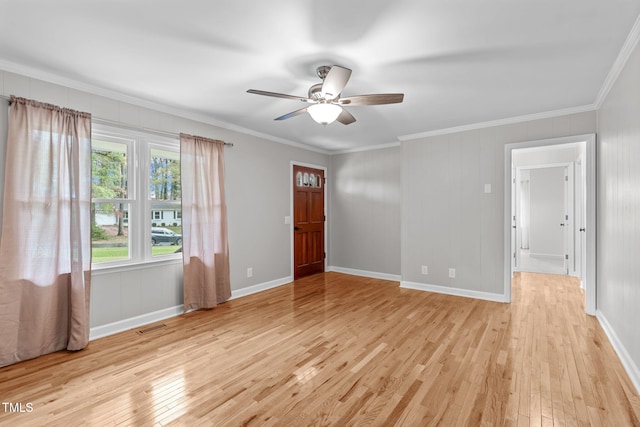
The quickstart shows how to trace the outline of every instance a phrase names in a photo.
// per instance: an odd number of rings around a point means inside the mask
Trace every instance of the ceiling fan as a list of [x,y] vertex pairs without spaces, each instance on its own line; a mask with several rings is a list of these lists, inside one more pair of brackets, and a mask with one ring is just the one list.
[[336,65],[332,66],[319,66],[316,71],[318,76],[324,82],[312,85],[308,92],[308,98],[285,94],[252,89],[247,90],[248,93],[301,101],[312,105],[305,107],[276,118],[275,120],[285,120],[308,112],[313,120],[320,124],[326,125],[336,120],[341,123],[347,125],[356,121],[355,117],[342,107],[347,106],[377,105],[399,103],[403,101],[404,94],[400,93],[386,94],[373,94],[359,95],[341,98],[341,93],[349,80],[352,70]]

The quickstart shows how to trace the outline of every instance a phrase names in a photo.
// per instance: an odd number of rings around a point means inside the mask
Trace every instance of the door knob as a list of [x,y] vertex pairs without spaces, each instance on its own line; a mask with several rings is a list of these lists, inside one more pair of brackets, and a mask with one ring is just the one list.
[[298,226],[294,227],[295,232],[296,231],[300,230],[300,227],[296,227]]

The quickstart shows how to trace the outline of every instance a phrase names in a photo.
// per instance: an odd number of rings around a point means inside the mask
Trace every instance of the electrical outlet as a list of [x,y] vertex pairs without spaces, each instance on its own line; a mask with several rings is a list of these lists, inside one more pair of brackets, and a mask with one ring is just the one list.
[[456,274],[456,272],[455,268],[449,268],[449,278],[455,278]]
[[427,275],[428,273],[428,266],[424,265],[423,264],[421,268],[421,272],[423,275]]
[[247,277],[249,278],[253,276],[253,269],[254,268],[250,267],[248,268],[247,269]]

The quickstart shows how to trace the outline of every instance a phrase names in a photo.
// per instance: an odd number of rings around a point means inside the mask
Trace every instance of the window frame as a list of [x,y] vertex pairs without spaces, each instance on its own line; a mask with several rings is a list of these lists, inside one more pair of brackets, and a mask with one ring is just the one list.
[[[116,142],[127,142],[127,172],[128,186],[126,199],[105,199],[92,197],[91,203],[105,203],[120,202],[130,204],[127,215],[128,237],[128,259],[92,263],[92,270],[98,270],[137,266],[161,262],[178,261],[182,259],[182,253],[173,253],[157,255],[152,254],[151,236],[152,218],[150,187],[151,179],[150,174],[151,150],[156,149],[180,153],[180,142],[178,136],[174,138],[154,134],[150,132],[135,130],[108,125],[92,123],[92,144],[94,139],[99,139]],[[181,207],[181,200],[173,203]]]

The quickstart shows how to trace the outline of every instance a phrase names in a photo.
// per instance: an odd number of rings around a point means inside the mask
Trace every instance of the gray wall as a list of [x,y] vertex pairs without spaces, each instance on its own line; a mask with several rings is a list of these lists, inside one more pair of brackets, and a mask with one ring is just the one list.
[[[291,227],[284,224],[284,217],[290,214],[290,161],[297,161],[328,167],[330,156],[274,142],[189,119],[0,70],[0,90],[3,95],[16,95],[92,113],[94,117],[130,126],[174,133],[184,132],[232,142],[236,145],[225,150],[225,169],[229,224],[231,282],[232,290],[237,291],[274,282],[291,280]],[[93,276],[91,310],[91,327],[98,327],[155,312],[174,309],[182,304],[182,268],[180,260],[110,270],[95,271]],[[5,119],[0,119],[0,144],[3,150],[6,144],[6,128],[3,124]],[[246,278],[246,267],[253,267],[253,277]]]
[[400,202],[401,188],[400,157],[401,149],[397,147],[365,151],[331,156],[331,173],[330,187],[332,196],[330,206],[331,247],[330,248],[330,266],[400,276]]
[[[291,258],[292,226],[285,224],[284,217],[290,215],[291,195],[291,162],[295,161],[328,167],[329,156],[261,139],[238,134],[229,136],[229,140],[234,142],[235,146],[226,152],[226,189],[228,208],[229,226],[231,277],[232,290],[240,290],[247,287],[285,278],[292,280],[291,274],[292,268]],[[253,277],[246,278],[247,267],[253,267]]]
[[[401,268],[402,280],[416,284],[433,285],[503,295],[504,255],[504,145],[508,143],[544,139],[595,132],[596,112],[588,112],[429,137],[402,143],[402,220]],[[448,268],[456,268],[456,277],[452,279],[448,277]],[[428,275],[421,274],[421,265],[428,265]],[[484,184],[491,184],[491,193],[484,193]]]
[[618,352],[628,369],[635,373],[636,387],[640,388],[640,292],[640,185],[640,47],[636,47],[598,112],[598,178],[597,219],[598,223],[597,280],[597,302],[598,316],[605,321],[616,336],[619,346],[627,350]]

